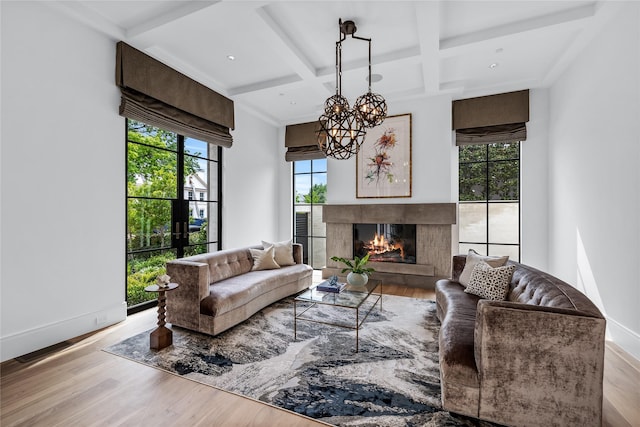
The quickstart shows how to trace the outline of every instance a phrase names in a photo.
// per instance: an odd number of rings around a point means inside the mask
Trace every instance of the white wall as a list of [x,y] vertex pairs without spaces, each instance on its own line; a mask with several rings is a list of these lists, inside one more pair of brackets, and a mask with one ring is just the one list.
[[232,148],[223,150],[223,245],[225,249],[260,244],[261,240],[274,241],[291,237],[287,235],[281,239],[279,232],[281,207],[278,194],[281,178],[278,170],[286,165],[279,149],[278,128],[259,119],[236,104],[235,113],[235,129],[232,133],[234,140]]
[[451,98],[447,95],[403,102],[393,103],[388,101],[390,115],[412,113],[412,198],[356,199],[355,169],[356,165],[356,155],[347,160],[329,159],[328,166],[327,202],[332,204],[365,203],[424,203],[453,202],[457,201],[457,188],[453,189],[451,181],[452,171],[451,159],[457,152],[452,142],[451,121]]
[[[458,151],[452,140],[451,121],[451,98],[447,96],[440,96],[400,103],[390,103],[391,114],[412,113],[412,181],[412,198],[369,199],[356,199],[355,194],[355,157],[346,161],[330,159],[328,163],[328,203],[421,203],[458,202],[457,159]],[[530,120],[527,126],[528,139],[522,144],[521,181],[522,239],[521,237],[522,262],[544,270],[547,266],[547,137],[548,115],[548,93],[545,89],[530,90]],[[454,228],[454,241],[457,241],[457,228]]]
[[1,45],[2,65],[1,197],[2,207],[1,230],[1,359],[5,360],[67,339],[123,319],[126,314],[125,296],[124,193],[125,188],[124,119],[118,116],[119,94],[114,82],[115,42],[57,14],[43,4],[27,2],[2,2]]
[[[115,41],[70,19],[42,3],[28,2],[2,2],[2,46],[1,245],[1,314],[0,339],[2,360],[18,356],[120,321],[126,317],[125,291],[125,120],[118,115],[119,91],[115,84]],[[264,122],[236,105],[236,126],[233,148],[223,150],[223,247],[232,248],[278,239],[280,208],[278,201],[279,169],[287,167],[278,151],[278,128]]]
[[583,290],[591,299],[600,304],[608,319],[608,329],[612,339],[640,360],[640,276],[638,272],[640,253],[640,29],[640,4],[628,2],[550,89],[549,140],[549,265],[552,273]]
[[548,237],[547,233],[548,225],[548,130],[549,110],[548,89],[531,89],[530,94],[530,119],[527,125],[527,140],[521,143],[521,262],[544,271],[548,269]]
[[287,149],[284,145],[286,127],[280,127],[278,133],[278,162],[277,166],[278,176],[278,206],[280,207],[279,214],[278,241],[287,240],[293,238],[293,205],[292,201],[293,195],[293,181],[292,177],[293,169],[293,162],[288,162],[284,161]]

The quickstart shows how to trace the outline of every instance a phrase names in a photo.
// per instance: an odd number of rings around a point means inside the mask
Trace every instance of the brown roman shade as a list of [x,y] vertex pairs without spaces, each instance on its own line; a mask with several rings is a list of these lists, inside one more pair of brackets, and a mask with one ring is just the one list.
[[526,124],[529,120],[529,89],[515,92],[454,101],[452,105],[452,122],[456,135],[456,145],[481,144],[488,144],[496,142],[521,141],[526,140]]
[[234,128],[234,102],[142,52],[122,42],[118,42],[116,56],[116,83],[121,89],[120,115],[187,136],[225,147],[231,147],[233,139],[229,131]]
[[285,141],[285,146],[287,149],[285,156],[285,161],[291,161],[308,160],[326,158],[325,154],[321,151],[318,144],[319,134],[319,121],[304,123],[286,126]]

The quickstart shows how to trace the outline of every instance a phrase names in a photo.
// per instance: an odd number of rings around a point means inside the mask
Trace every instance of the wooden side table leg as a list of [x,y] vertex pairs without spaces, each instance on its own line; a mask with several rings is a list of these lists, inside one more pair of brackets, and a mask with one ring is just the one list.
[[158,326],[150,335],[150,349],[159,350],[171,345],[172,345],[172,331],[165,326],[166,300],[166,292],[160,289],[158,297]]

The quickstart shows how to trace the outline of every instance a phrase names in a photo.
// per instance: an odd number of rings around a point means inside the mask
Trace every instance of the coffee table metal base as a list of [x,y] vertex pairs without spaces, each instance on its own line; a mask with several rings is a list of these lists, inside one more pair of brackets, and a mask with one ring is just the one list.
[[[375,297],[375,299],[362,318],[360,320],[360,306],[355,307],[339,306],[317,302],[313,302],[304,300],[294,299],[294,340],[297,340],[297,322],[300,320],[323,324],[348,329],[356,330],[356,340],[355,351],[359,352],[359,330],[375,306],[380,302],[380,312],[382,309],[382,284],[378,285],[379,293],[372,293],[365,299],[368,300]],[[342,323],[337,323],[324,321],[309,317],[304,317],[304,314],[314,307],[320,308],[326,305],[347,309],[351,309],[355,310],[355,322],[353,325],[349,325]],[[306,303],[310,305],[304,308],[299,314],[297,304],[300,302]]]

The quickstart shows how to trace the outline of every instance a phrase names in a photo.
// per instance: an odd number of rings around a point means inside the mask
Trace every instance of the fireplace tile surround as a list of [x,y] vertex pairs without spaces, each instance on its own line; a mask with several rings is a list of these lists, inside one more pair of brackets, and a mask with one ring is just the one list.
[[370,224],[384,223],[407,224],[416,224],[416,264],[373,262],[368,263],[376,270],[372,277],[391,283],[429,289],[434,289],[436,281],[441,278],[449,277],[451,269],[453,227],[456,223],[456,203],[427,203],[425,204],[336,204],[323,206],[323,220],[326,224],[326,252],[327,264],[322,270],[322,277],[327,278],[334,274],[340,274],[341,268],[340,264],[330,259],[334,256],[352,259],[353,253],[353,224],[361,223]]

